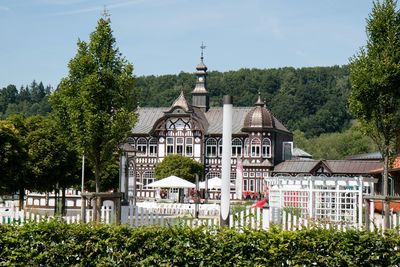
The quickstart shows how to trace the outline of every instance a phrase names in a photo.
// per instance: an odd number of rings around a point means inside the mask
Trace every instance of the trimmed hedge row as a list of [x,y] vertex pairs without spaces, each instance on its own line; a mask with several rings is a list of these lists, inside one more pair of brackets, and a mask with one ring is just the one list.
[[54,220],[49,222],[31,223],[21,226],[0,225],[0,266],[167,266],[330,266],[400,266],[400,235],[394,232],[388,232],[383,235],[369,232],[352,230],[345,232],[321,229],[303,230],[290,232],[273,229],[268,231],[244,230],[240,232],[232,229],[216,229],[177,227],[153,227],[131,228],[123,226],[116,226],[81,224],[68,224]]

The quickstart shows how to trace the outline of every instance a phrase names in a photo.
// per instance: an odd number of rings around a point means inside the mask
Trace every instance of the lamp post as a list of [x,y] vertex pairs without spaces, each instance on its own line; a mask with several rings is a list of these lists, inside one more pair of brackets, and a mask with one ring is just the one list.
[[133,159],[134,170],[133,173],[133,206],[136,206],[136,178],[135,161],[136,155],[138,151],[134,147],[127,143],[126,143],[121,146],[120,147],[122,151],[124,159],[125,159],[125,166],[124,176],[121,175],[120,180],[120,191],[124,193],[122,201],[123,206],[124,205],[129,205],[129,198],[128,194],[129,190],[128,184],[129,186],[129,162]]

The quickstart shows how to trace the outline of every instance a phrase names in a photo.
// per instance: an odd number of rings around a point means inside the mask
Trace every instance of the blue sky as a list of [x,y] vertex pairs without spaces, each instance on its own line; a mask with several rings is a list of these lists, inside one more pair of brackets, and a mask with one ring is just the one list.
[[55,87],[68,72],[67,64],[76,52],[76,43],[78,38],[87,41],[105,5],[111,14],[112,26],[119,50],[135,67],[134,73],[138,76],[149,75],[175,74],[181,71],[192,72],[200,57],[200,46],[203,40],[207,47],[205,51],[205,62],[210,70],[225,71],[243,68],[274,68],[288,66],[296,67],[342,65],[347,64],[349,60],[366,41],[365,21],[372,8],[372,0],[247,0],[206,0],[200,1],[176,0],[6,0],[0,0],[0,88],[12,83],[18,87],[31,83],[34,79]]

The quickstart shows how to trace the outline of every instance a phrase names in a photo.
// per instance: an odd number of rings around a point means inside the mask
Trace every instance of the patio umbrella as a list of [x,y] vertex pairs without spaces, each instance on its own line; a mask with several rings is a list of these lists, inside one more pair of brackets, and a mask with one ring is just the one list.
[[[222,179],[218,177],[214,177],[208,180],[208,189],[220,189],[222,185]],[[201,189],[205,189],[205,181],[199,183],[199,188]],[[231,183],[230,182],[230,186],[232,187],[235,185]]]
[[179,177],[175,176],[171,176],[167,177],[149,184],[146,186],[145,187],[167,188],[195,188],[196,186],[195,184],[188,181]]

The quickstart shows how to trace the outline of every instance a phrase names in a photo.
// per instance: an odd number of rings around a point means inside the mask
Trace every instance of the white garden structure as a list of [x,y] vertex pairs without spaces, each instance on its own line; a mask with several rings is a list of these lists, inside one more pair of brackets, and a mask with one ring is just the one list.
[[275,209],[279,215],[281,209],[295,213],[304,218],[312,218],[312,219],[356,226],[362,226],[363,210],[363,195],[372,195],[374,192],[374,183],[376,179],[369,177],[364,177],[360,176],[356,177],[336,176],[329,177],[325,176],[278,176],[265,179],[269,193],[269,204],[271,209]]

